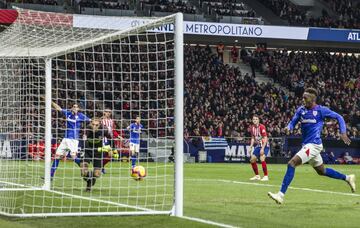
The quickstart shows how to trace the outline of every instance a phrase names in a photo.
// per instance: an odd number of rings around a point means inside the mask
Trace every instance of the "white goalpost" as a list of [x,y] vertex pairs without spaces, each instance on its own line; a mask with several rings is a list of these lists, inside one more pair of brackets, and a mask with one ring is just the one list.
[[[183,216],[183,17],[181,13],[161,18],[141,19],[141,23],[136,25],[130,23],[134,18],[112,18],[106,17],[86,23],[76,15],[43,12],[18,9],[18,19],[0,35],[0,215],[22,217],[71,216],[163,214]],[[130,149],[133,138],[130,124],[135,122],[136,117],[140,117],[141,130],[135,132],[140,134],[139,151],[136,156],[132,156]],[[147,176],[137,181],[131,175],[131,161],[145,168]],[[106,135],[92,133],[93,129],[89,123],[89,119],[99,123]],[[61,154],[64,139],[74,140],[65,149],[66,153]],[[164,33],[164,27],[172,30]],[[101,147],[89,147],[101,143]],[[79,112],[73,111],[79,106]]]

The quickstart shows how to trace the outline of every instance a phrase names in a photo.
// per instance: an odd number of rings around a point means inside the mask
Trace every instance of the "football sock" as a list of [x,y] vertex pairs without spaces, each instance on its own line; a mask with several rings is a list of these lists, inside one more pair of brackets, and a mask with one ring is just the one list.
[[76,157],[74,160],[75,163],[79,166],[80,166],[81,160],[80,158]]
[[252,163],[251,164],[252,168],[255,174],[255,175],[259,175],[258,171],[258,167],[256,162]]
[[331,178],[337,179],[346,180],[346,175],[343,174],[338,172],[339,171],[334,170],[330,168],[326,168],[325,171],[325,175]]
[[136,165],[136,161],[137,159],[136,155],[132,155],[131,157],[131,161],[132,167],[133,169]]
[[51,171],[51,178],[53,178],[56,170],[60,162],[60,159],[55,159],[52,164]]
[[288,187],[293,179],[295,172],[295,168],[290,165],[288,165],[287,168],[286,174],[285,174],[280,191],[281,192],[284,194],[286,193]]
[[268,175],[267,166],[266,162],[264,161],[261,162],[264,175],[265,176],[267,176]]

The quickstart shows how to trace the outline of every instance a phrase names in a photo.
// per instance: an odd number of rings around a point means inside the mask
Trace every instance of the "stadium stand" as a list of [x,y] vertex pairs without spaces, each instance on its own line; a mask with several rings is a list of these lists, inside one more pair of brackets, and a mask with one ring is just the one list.
[[325,21],[321,23],[320,22],[320,26],[324,26],[328,27],[330,26],[326,26],[327,23],[333,22],[334,24],[335,25],[330,27],[348,28],[360,28],[360,3],[359,1],[347,0],[325,0],[331,8],[332,10],[338,14],[338,19],[332,20],[332,18],[328,17],[324,17]]
[[255,17],[256,15],[254,11],[252,10],[242,2],[238,2],[233,0],[228,0],[226,1],[205,1],[202,3],[204,8],[205,7],[206,7],[206,11],[208,14],[212,14],[213,12],[221,16],[232,16],[251,17]]
[[[324,53],[313,53],[278,51],[268,52],[263,51],[262,64],[267,64],[267,75],[288,88],[295,93],[287,93],[283,89],[275,87],[273,83],[261,84],[257,83],[253,77],[248,74],[243,74],[239,67],[222,63],[215,52],[209,47],[185,45],[185,127],[186,135],[195,136],[211,136],[244,137],[249,136],[248,129],[251,123],[252,114],[257,114],[268,129],[269,136],[278,137],[282,135],[282,130],[290,120],[297,107],[301,104],[302,100],[299,95],[305,86],[314,86],[319,88],[321,103],[342,114],[348,124],[348,132],[351,137],[360,137],[360,100],[360,68],[359,57]],[[74,56],[68,54],[67,61],[58,61],[56,67],[60,69],[67,69],[67,74],[70,78],[66,80],[61,70],[55,72],[54,83],[65,90],[59,89],[57,96],[59,105],[64,107],[65,101],[60,97],[71,97],[79,103],[81,107],[91,110],[103,110],[103,99],[108,106],[115,99],[114,108],[121,114],[118,119],[124,118],[129,119],[133,114],[129,108],[130,104],[126,97],[130,96],[130,92],[113,90],[118,87],[117,83],[109,83],[105,85],[95,84],[96,78],[106,77],[108,81],[127,80],[119,74],[95,73],[90,70],[85,73],[80,69],[97,69],[101,66],[88,62],[85,67],[81,61],[73,62]],[[89,81],[83,86],[90,91],[95,85],[98,91],[104,90],[106,92],[93,94],[85,94],[85,92],[70,90],[76,86],[74,78],[85,79]],[[323,132],[323,137],[334,138],[340,137],[337,124],[333,122],[327,122]],[[144,123],[145,127],[158,125],[158,131],[148,133],[163,136],[166,132],[166,123],[160,119],[158,123],[151,121]],[[77,61],[84,58],[88,61],[93,59],[101,58],[101,50],[95,51],[95,56],[76,56]],[[60,126],[52,126],[63,130],[65,122],[59,120]],[[299,127],[295,130],[294,135],[300,135]],[[54,118],[60,118],[59,114],[54,112]],[[118,58],[121,56],[116,54],[112,58]],[[90,114],[99,116],[101,112]],[[117,71],[118,67],[114,64],[113,68]],[[134,92],[140,89],[133,87]],[[75,72],[75,64],[79,72]],[[132,106],[140,105],[133,102]],[[245,56],[242,61],[247,61]],[[103,66],[107,69],[112,67]]]
[[195,14],[196,12],[196,7],[191,4],[190,1],[185,0],[173,1],[165,0],[161,0],[157,5],[156,2],[153,6],[153,10],[155,11],[162,12],[181,12],[189,14]]
[[[195,5],[191,0],[162,0],[158,1],[152,0],[141,0],[135,3],[128,0],[107,0],[103,1],[83,0],[73,1],[49,0],[10,0],[5,2],[9,6],[13,3],[22,4],[28,6],[32,4],[38,5],[37,9],[43,9],[39,5],[56,6],[68,8],[68,6],[72,6],[81,13],[86,14],[115,15],[122,16],[145,16],[164,16],[171,13],[180,12],[184,12],[186,20],[203,21],[216,21],[226,23],[259,24],[264,24],[264,20],[261,15],[261,12],[257,12],[242,1],[236,0],[228,0],[224,1],[214,0],[200,1]],[[343,28],[360,28],[360,2],[352,0],[322,0],[335,14],[335,16],[330,15],[324,8],[318,17],[308,13],[308,9],[300,7],[289,0],[257,0],[272,11],[276,15],[280,18],[286,21],[291,25],[300,26]],[[57,12],[60,10],[55,8],[51,10]]]
[[298,7],[290,1],[286,0],[257,0],[259,1],[263,4],[269,8],[277,15],[281,18],[288,21],[290,25],[305,25],[306,23],[306,12]]
[[124,0],[124,1],[113,0],[101,1],[86,0],[82,0],[78,2],[81,7],[96,8],[114,9],[125,10],[129,10],[130,8],[130,6],[129,1]]
[[[285,50],[279,51],[274,51],[252,52],[252,56],[259,62],[258,66],[260,70],[265,69],[265,73],[275,81],[288,88],[298,96],[303,92],[304,87],[313,86],[317,87],[320,93],[320,101],[325,105],[330,107],[334,110],[343,114],[347,121],[352,123],[352,127],[349,129],[352,137],[359,136],[359,120],[360,114],[357,110],[360,108],[360,103],[358,99],[360,86],[360,59],[354,55],[336,54],[332,54],[325,52],[290,52]],[[337,133],[332,123],[324,131],[324,135],[334,137]]]
[[[281,130],[290,119],[298,106],[302,103],[300,94],[305,86],[314,86],[319,88],[321,103],[344,115],[348,124],[348,131],[352,137],[360,137],[359,126],[355,126],[360,117],[360,112],[356,111],[360,105],[359,98],[360,83],[359,58],[352,56],[347,56],[323,53],[315,53],[311,54],[280,51],[275,51],[273,56],[262,57],[268,61],[267,74],[275,80],[285,86],[289,86],[294,93],[287,94],[283,89],[277,88],[272,84],[259,84],[248,74],[242,75],[239,68],[227,65],[218,60],[217,55],[212,53],[211,48],[186,46],[185,56],[186,76],[185,93],[186,115],[185,119],[186,129],[190,135],[201,136],[199,135],[220,136],[219,132],[226,136],[249,136],[247,129],[251,121],[251,116],[256,113],[268,127],[269,136],[276,137],[281,135]],[[333,122],[328,122],[323,131],[324,137],[334,138],[339,137],[338,125]],[[297,135],[301,134],[298,127],[293,134]]]
[[36,4],[53,5],[58,5],[58,1],[56,0],[8,0],[5,2],[10,3],[22,3],[27,4],[25,3],[32,4]]
[[291,25],[309,26],[318,27],[348,28],[360,28],[360,2],[356,2],[351,0],[324,0],[335,13],[337,13],[337,17],[330,16],[328,12],[324,8],[322,11],[322,15],[318,17],[311,16],[307,16],[307,11],[304,9],[296,5],[289,0],[257,0],[269,8],[277,15],[281,18],[287,21]]

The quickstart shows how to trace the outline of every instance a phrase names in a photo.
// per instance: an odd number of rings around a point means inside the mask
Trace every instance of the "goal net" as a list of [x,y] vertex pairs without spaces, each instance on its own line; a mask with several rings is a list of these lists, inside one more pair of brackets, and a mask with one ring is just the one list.
[[[182,157],[182,91],[182,14],[161,18],[136,20],[132,18],[96,17],[42,12],[18,9],[18,19],[0,35],[0,214],[20,217],[43,216],[122,215],[145,214],[182,214]],[[147,175],[133,170],[134,165],[144,167]],[[172,30],[163,33],[164,28]]]

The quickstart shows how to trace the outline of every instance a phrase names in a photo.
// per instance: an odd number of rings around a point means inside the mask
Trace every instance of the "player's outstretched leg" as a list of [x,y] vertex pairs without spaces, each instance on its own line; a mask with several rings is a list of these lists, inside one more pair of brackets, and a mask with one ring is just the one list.
[[261,178],[258,171],[257,161],[257,157],[253,155],[251,155],[250,162],[251,165],[255,175],[254,177],[250,178],[250,180],[260,180]]
[[102,171],[101,173],[102,168],[94,168],[93,176],[91,185],[94,186],[96,182],[96,179],[100,177],[102,173]]
[[101,169],[99,168],[95,168],[94,171],[92,171],[88,172],[86,183],[87,181],[87,184],[86,191],[89,192],[91,191],[92,187],[93,186],[95,185],[97,178],[99,178],[101,175]]
[[355,180],[356,180],[355,176],[354,174],[346,175],[339,172],[333,169],[329,168],[325,168],[323,164],[322,165],[315,167],[314,168],[319,175],[326,176],[335,179],[343,180],[347,182],[348,183],[350,187],[352,192],[355,192],[356,188]]
[[51,171],[51,178],[52,180],[54,176],[57,168],[59,166],[60,160],[59,158],[55,158],[52,164]]
[[60,145],[56,151],[54,160],[52,164],[51,171],[50,176],[51,174],[51,180],[52,180],[54,176],[58,166],[59,166],[60,160],[63,156],[65,156],[67,152],[66,149],[66,147],[65,149],[63,145],[62,147],[63,142],[63,140]]
[[81,173],[81,175],[86,183],[87,183],[86,190],[87,191],[91,191],[92,182],[91,178],[92,180],[92,175],[93,175],[91,171],[89,171],[89,163],[85,162],[81,162],[83,163],[80,163]]
[[84,181],[85,179],[87,183],[86,190],[88,192],[92,191],[91,190],[91,188],[93,184],[93,172],[91,171],[89,171],[84,179]]
[[107,152],[105,157],[104,155],[103,162],[103,168],[101,170],[102,173],[105,174],[106,174],[106,172],[105,168],[106,164],[110,162],[111,160],[111,158],[109,154]]
[[136,165],[137,157],[137,153],[132,153],[131,158],[131,166],[133,169]]
[[282,183],[280,191],[278,193],[274,193],[268,192],[268,196],[276,202],[276,203],[281,204],[282,204],[284,200],[284,196],[288,188],[294,177],[295,173],[295,169],[297,166],[302,164],[302,162],[301,158],[297,155],[295,155],[288,163],[287,170]]
[[81,159],[79,157],[75,156],[74,155],[73,160],[80,168]]

